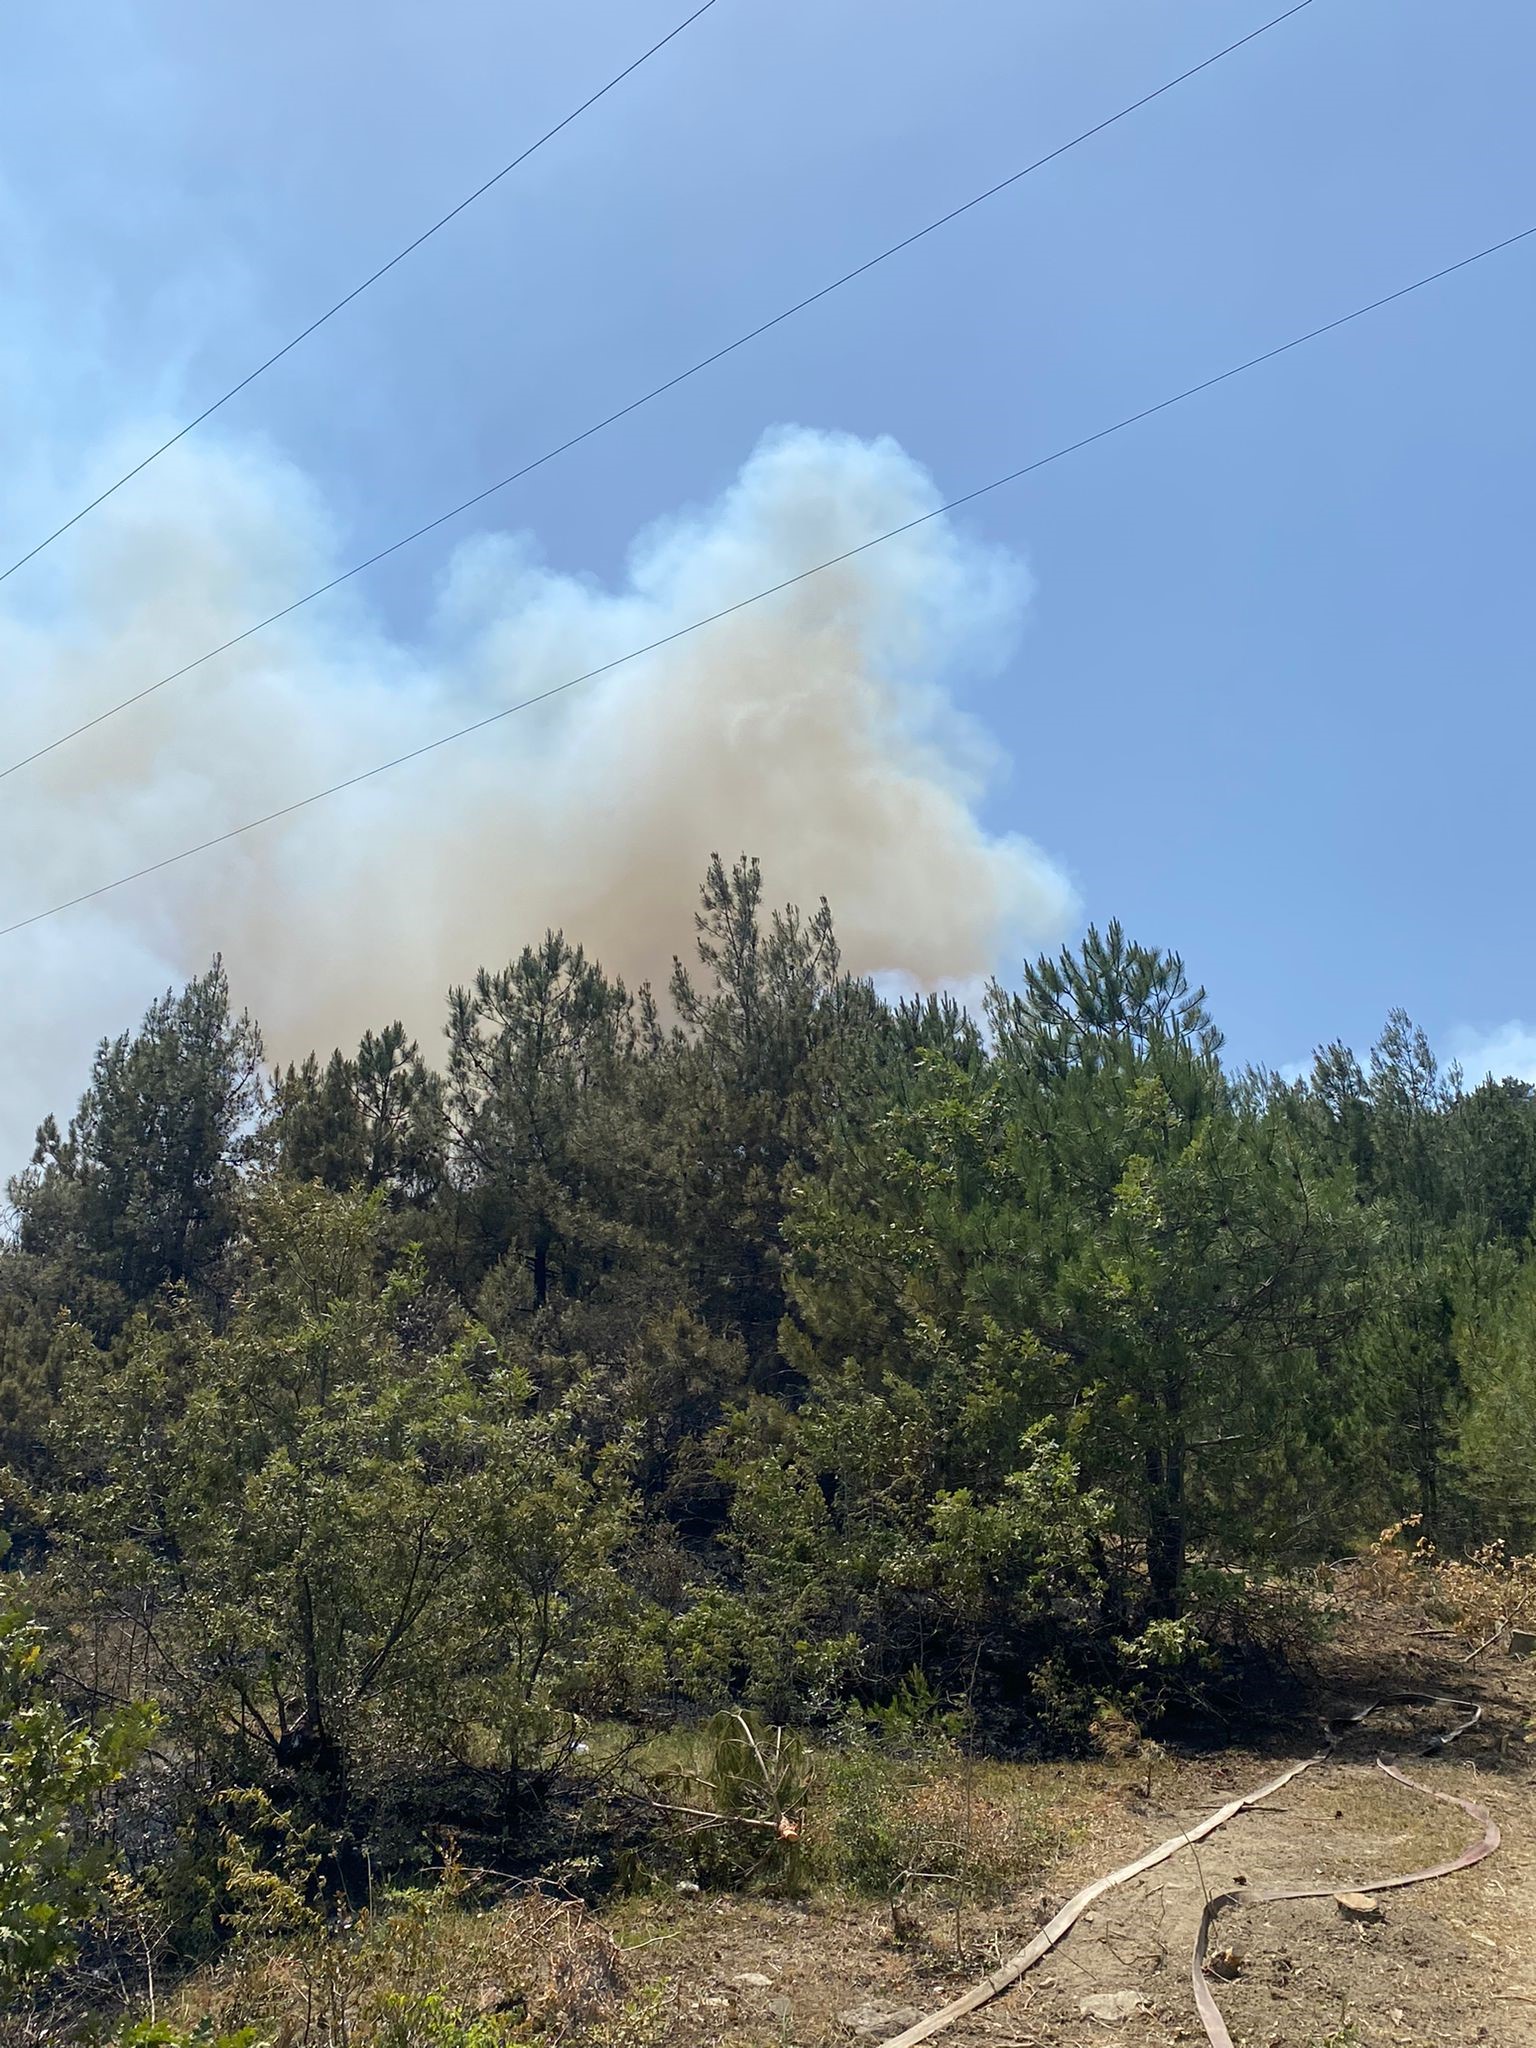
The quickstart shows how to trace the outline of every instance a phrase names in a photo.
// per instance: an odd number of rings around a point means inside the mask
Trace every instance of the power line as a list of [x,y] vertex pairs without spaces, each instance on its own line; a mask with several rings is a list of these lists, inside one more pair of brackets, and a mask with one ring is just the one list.
[[726,619],[936,519],[1343,327],[1536,235],[1536,223],[1371,301],[1308,330],[951,499],[929,511],[580,674],[185,849],[0,928],[0,939],[188,860],[441,749]]
[[1,781],[139,703],[456,518],[707,369],[884,262],[941,229],[1310,6],[1313,0],[1298,0],[1295,5],[1012,174],[989,187],[592,424],[234,636],[1,768]]
[[693,12],[396,253],[100,493],[0,573],[0,584],[9,578],[249,386],[503,180],[658,53],[716,4],[716,0],[704,0]]

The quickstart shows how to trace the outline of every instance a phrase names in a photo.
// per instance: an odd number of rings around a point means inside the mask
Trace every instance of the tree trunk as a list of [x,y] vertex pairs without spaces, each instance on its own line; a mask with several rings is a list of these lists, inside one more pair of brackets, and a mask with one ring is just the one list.
[[1163,1444],[1147,1451],[1147,1566],[1151,1614],[1156,1618],[1175,1618],[1181,1612],[1187,1541],[1185,1487],[1185,1439],[1182,1421],[1183,1387],[1177,1376],[1170,1374],[1164,1380],[1164,1403],[1165,1430]]
[[1151,1613],[1154,1618],[1175,1618],[1181,1610],[1185,1557],[1185,1531],[1182,1515],[1159,1505],[1150,1517],[1147,1544],[1147,1560]]
[[300,1576],[298,1588],[304,1691],[304,1706],[297,1720],[283,1733],[278,1759],[293,1773],[315,1814],[328,1828],[340,1830],[347,1808],[345,1756],[341,1744],[327,1721],[319,1661],[319,1644],[312,1592],[307,1576]]

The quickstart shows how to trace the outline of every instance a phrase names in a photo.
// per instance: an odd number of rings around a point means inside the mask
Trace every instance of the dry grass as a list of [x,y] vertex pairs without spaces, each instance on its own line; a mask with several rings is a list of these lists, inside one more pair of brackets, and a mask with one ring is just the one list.
[[1363,1556],[1358,1575],[1359,1589],[1378,1601],[1400,1608],[1417,1608],[1427,1625],[1463,1636],[1474,1648],[1494,1646],[1511,1628],[1536,1626],[1536,1557],[1513,1553],[1499,1540],[1460,1558],[1443,1556],[1429,1540],[1415,1535],[1419,1518],[1413,1516],[1384,1530]]
[[[840,1925],[895,1959],[914,1985],[983,1956],[996,1937],[984,1905],[1040,1880],[1070,1832],[1067,1800],[1089,1792],[1086,1778],[1065,1785],[1061,1767],[977,1764],[947,1749],[922,1758],[894,1757],[873,1742],[819,1754],[806,1772],[805,1855],[793,1883],[762,1899],[681,1881],[661,1839],[659,1866],[640,1877],[640,1891],[598,1913],[572,1898],[530,1889],[488,1907],[475,1907],[452,1861],[436,1888],[395,1896],[344,1927],[288,1918],[255,1928],[220,1961],[159,2000],[156,2018],[179,2039],[227,2036],[246,2028],[274,2048],[505,2048],[531,2042],[598,2048],[681,2048],[718,2036],[720,2014],[770,2021],[760,1989],[741,1990],[738,1978],[760,1974],[765,1952],[794,1953],[802,1927]],[[805,2004],[836,2034],[834,2008],[853,2003],[844,1966],[848,1933],[806,1962]],[[1103,1806],[1102,1773],[1093,1773],[1092,1810]]]
[[320,1931],[280,1945],[244,1948],[186,1984],[158,2016],[180,2034],[205,2030],[217,2036],[248,2028],[275,2048],[495,2048],[536,2037],[546,2043],[581,2042],[596,2048],[642,2048],[654,2038],[653,1999],[627,1968],[613,1937],[580,1903],[532,1892],[481,1911],[466,1905],[451,1889],[404,1899],[345,1928]]
[[635,1756],[637,1781],[654,1794],[661,1821],[652,1857],[639,1856],[630,1889],[670,1885],[679,1875],[702,1880],[706,1890],[749,1889],[787,1897],[891,1897],[939,1883],[948,1897],[982,1902],[1030,1880],[1057,1858],[1063,1838],[1056,1771],[1050,1766],[1007,1765],[971,1757],[949,1737],[894,1744],[857,1732],[813,1751],[795,1742],[772,1773],[737,1771],[712,1725],[687,1735],[667,1735]]
[[981,1902],[1030,1881],[1057,1859],[1064,1834],[1061,1818],[1052,1811],[1045,1772],[1026,1767],[979,1763],[951,1754],[915,1761],[895,1760],[864,1747],[826,1757],[806,1830],[809,1865],[825,1887],[861,1895],[894,1897],[939,1884],[953,1898]]
[[[1273,1771],[1272,1751],[1164,1753],[1106,1719],[1096,1762],[1005,1764],[971,1759],[944,1739],[913,1755],[872,1738],[820,1749],[805,1760],[802,1855],[794,1881],[700,1888],[663,1828],[629,1895],[591,1910],[568,1898],[530,1892],[475,1910],[452,1875],[439,1890],[397,1898],[349,1929],[257,1942],[162,2001],[161,2016],[183,2030],[252,2028],[275,2048],[721,2048],[858,2048],[849,2013],[931,2008],[1015,1948],[1065,1894]],[[1391,1898],[1381,1923],[1346,1925],[1329,1900],[1233,1916],[1248,1961],[1221,1998],[1243,2038],[1317,2043],[1515,2044],[1534,2007],[1536,1786],[1528,1744],[1536,1670],[1495,1647],[1468,1669],[1468,1651],[1520,1612],[1534,1566],[1496,1554],[1450,1562],[1395,1530],[1336,1586],[1340,1627],[1320,1678],[1355,1698],[1398,1673],[1417,1691],[1488,1688],[1485,1723],[1415,1774],[1488,1803],[1506,1828],[1504,1851],[1477,1870]],[[1125,2032],[1128,2048],[1188,2040],[1187,1943],[1206,1889],[1366,1878],[1437,1861],[1460,1845],[1468,1824],[1453,1808],[1418,1799],[1370,1768],[1377,1746],[1412,1753],[1444,1717],[1429,1707],[1385,1708],[1331,1763],[1183,1860],[1108,1901],[1022,1988],[950,2047],[971,2048],[999,2036],[1039,2042],[1080,2039],[1084,1993],[1132,1984],[1148,1997],[1144,2023]],[[718,1770],[699,1734],[660,1743],[642,1761],[650,1783]],[[789,1809],[778,1794],[754,1819]]]

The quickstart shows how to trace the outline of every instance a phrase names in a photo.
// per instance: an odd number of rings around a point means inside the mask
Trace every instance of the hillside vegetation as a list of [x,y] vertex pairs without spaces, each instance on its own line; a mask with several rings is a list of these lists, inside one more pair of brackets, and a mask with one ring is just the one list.
[[[19,2039],[142,2021],[194,1969],[255,1985],[267,1954],[301,1955],[359,1916],[385,1944],[420,1943],[470,1884],[504,1883],[497,1938],[538,1947],[568,2014],[613,1961],[585,1907],[667,1886],[900,1896],[907,1881],[963,1880],[967,1898],[1028,1882],[1070,1843],[1071,1806],[986,1785],[995,1760],[1125,1756],[1147,1737],[1279,1698],[1322,1626],[1296,1575],[1407,1521],[1420,1565],[1461,1557],[1503,1621],[1528,1598],[1536,1490],[1536,1094],[1514,1080],[1466,1087],[1400,1014],[1364,1059],[1332,1044],[1298,1082],[1224,1066],[1218,1030],[1178,959],[1110,929],[990,990],[980,1023],[944,997],[892,1004],[841,970],[830,912],[766,909],[756,864],[712,862],[701,893],[694,964],[632,992],[557,933],[449,996],[443,1047],[425,1053],[385,1019],[355,1049],[272,1072],[218,965],[98,1052],[85,1096],[10,1185],[14,1228],[0,1258],[0,1751],[0,1980]],[[495,2043],[545,2026],[537,2002],[478,2017],[423,1980],[417,2008],[379,2006],[368,2041]],[[650,2024],[634,1999],[598,2001],[615,2042]],[[266,2023],[226,1997],[218,2024]],[[363,1953],[380,1998],[399,1979]]]

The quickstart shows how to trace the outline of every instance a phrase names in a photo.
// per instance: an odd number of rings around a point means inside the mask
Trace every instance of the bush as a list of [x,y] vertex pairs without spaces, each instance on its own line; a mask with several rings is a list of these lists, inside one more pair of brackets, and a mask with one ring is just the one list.
[[990,1768],[961,1758],[949,1744],[937,1744],[925,1755],[897,1755],[867,1739],[856,1739],[826,1760],[807,1821],[807,1863],[820,1880],[866,1895],[890,1898],[941,1881],[958,1900],[994,1897],[1049,1862],[1057,1846],[1057,1832],[1044,1817],[1021,1803],[1016,1780],[1002,1789]]
[[675,1820],[675,1830],[702,1882],[736,1886],[757,1883],[797,1891],[803,1882],[802,1835],[813,1775],[802,1736],[767,1724],[757,1712],[732,1710],[716,1715],[701,1732],[696,1762],[689,1768],[665,1774],[658,1782],[662,1806]]
[[85,1839],[83,1809],[89,1800],[121,1777],[142,1748],[153,1724],[146,1710],[125,1710],[94,1730],[74,1724],[45,1688],[42,1632],[20,1605],[0,1605],[0,1993],[19,1994],[74,1957],[81,1925],[97,1909],[107,1862],[101,1848]]
[[532,1891],[476,1911],[466,1900],[470,1876],[450,1855],[438,1884],[390,1894],[352,1922],[315,1922],[275,1940],[248,1939],[183,1991],[160,2020],[128,2031],[122,2048],[260,2048],[273,2041],[298,2048],[508,2048],[535,2033],[602,2043],[633,2040],[645,2033],[645,1999],[630,1998],[618,1949],[576,1901]]
[[1364,1589],[1380,1598],[1401,1603],[1417,1602],[1430,1620],[1460,1632],[1476,1645],[1489,1644],[1511,1626],[1530,1626],[1536,1613],[1536,1556],[1516,1554],[1500,1539],[1480,1546],[1461,1558],[1444,1555],[1426,1537],[1405,1541],[1418,1526],[1417,1516],[1386,1528],[1366,1553],[1360,1578]]

